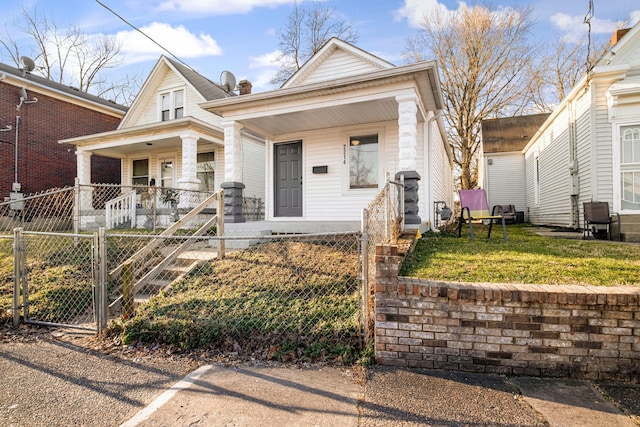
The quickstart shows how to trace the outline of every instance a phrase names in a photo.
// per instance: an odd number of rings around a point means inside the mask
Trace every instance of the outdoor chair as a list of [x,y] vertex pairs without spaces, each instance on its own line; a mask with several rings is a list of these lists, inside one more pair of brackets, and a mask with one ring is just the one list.
[[[506,225],[507,224],[515,224],[517,221],[517,213],[516,209],[514,205],[501,205],[502,211],[502,215],[504,216]],[[494,207],[494,211],[496,209],[495,205]]]
[[489,211],[486,194],[482,188],[478,190],[459,190],[461,211],[458,227],[458,237],[460,237],[463,223],[468,222],[469,226],[471,241],[474,241],[473,225],[473,221],[480,221],[489,220],[489,225],[487,238],[490,238],[493,223],[500,221],[502,225],[504,242],[507,238],[505,220],[502,210],[502,206],[498,205],[494,206],[491,213]]
[[610,214],[608,202],[601,202],[593,201],[583,203],[584,220],[583,239],[587,239],[590,232],[594,233],[597,225],[606,225],[606,229],[609,240],[612,240],[612,224],[617,222],[618,228],[618,240],[621,241],[620,224],[620,215],[614,212],[615,218]]

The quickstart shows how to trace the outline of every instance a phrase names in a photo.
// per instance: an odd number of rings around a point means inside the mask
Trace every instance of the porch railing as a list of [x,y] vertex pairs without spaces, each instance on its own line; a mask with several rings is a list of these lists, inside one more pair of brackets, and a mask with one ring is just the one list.
[[106,225],[106,229],[111,229],[130,221],[130,228],[136,228],[136,191],[134,190],[117,197],[105,203]]

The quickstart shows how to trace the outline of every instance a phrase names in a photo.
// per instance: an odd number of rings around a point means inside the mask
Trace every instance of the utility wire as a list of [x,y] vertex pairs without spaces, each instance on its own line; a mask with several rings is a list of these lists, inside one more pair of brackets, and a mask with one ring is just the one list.
[[174,54],[156,41],[151,37],[128,21],[123,17],[112,9],[103,3],[99,0],[94,0],[101,6],[106,9],[133,29],[141,34],[170,55],[183,65],[192,70],[193,71],[192,67],[187,64]]
[[123,17],[112,9],[99,0],[95,0],[97,3],[114,15],[122,21],[133,29],[141,34],[170,55],[170,56],[174,58],[181,64],[186,67],[190,70],[200,75],[207,80],[217,86],[221,86],[217,83],[205,76],[203,76],[195,70],[188,64],[183,61],[151,37],[128,21]]

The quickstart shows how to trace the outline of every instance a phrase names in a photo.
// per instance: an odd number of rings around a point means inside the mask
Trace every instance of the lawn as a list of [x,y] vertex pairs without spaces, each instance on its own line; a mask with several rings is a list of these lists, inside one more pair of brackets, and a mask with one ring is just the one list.
[[475,242],[471,242],[467,230],[460,239],[452,233],[427,233],[418,241],[414,252],[405,259],[400,271],[401,275],[435,280],[465,282],[592,285],[601,286],[640,286],[640,245],[609,243],[605,241],[588,241],[543,237],[534,233],[532,228],[522,225],[507,226],[508,242],[503,242],[501,228],[494,228],[490,241],[486,237],[486,229],[478,226]]

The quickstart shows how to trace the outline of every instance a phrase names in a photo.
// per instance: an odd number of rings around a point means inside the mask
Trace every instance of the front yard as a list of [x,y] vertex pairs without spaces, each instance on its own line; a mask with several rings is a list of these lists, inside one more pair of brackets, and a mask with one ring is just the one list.
[[507,227],[508,241],[503,243],[501,229],[495,226],[489,241],[486,237],[486,230],[478,226],[475,242],[470,241],[468,231],[459,238],[453,233],[444,232],[439,234],[427,233],[418,241],[414,252],[407,257],[400,271],[400,275],[443,281],[464,282],[589,285],[606,286],[640,286],[640,245],[543,237],[535,233],[533,227],[524,225],[512,225]]

